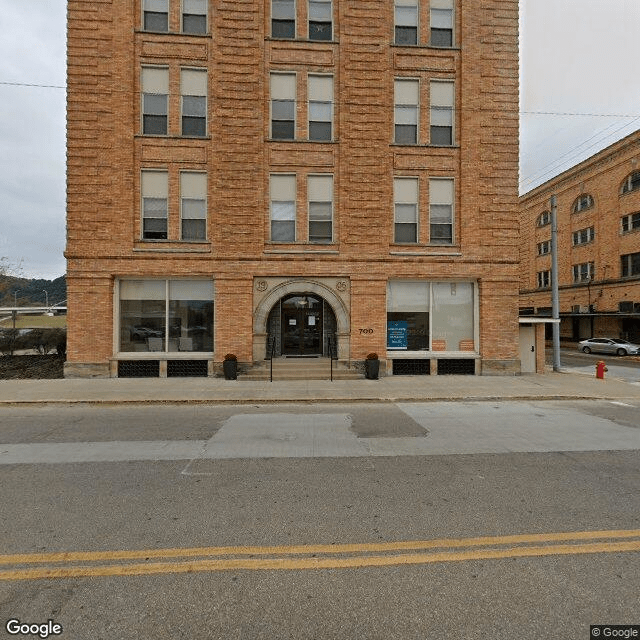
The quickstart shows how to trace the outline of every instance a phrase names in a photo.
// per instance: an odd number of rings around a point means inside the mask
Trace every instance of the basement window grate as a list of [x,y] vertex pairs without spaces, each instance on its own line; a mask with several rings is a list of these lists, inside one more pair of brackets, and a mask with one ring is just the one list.
[[139,360],[141,361],[118,361],[118,378],[158,377],[159,377],[159,361]]
[[437,362],[437,369],[438,375],[475,375],[475,360],[471,359],[439,359]]
[[394,359],[392,362],[392,371],[393,375],[430,375],[430,360],[426,359]]
[[207,377],[208,373],[208,360],[169,360],[167,363],[167,377]]

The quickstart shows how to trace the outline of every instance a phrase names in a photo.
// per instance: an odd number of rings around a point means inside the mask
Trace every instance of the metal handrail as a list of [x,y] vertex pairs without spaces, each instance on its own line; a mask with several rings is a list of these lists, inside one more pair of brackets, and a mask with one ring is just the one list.
[[268,358],[270,361],[270,382],[274,381],[273,380],[273,360],[275,349],[275,337],[272,336],[269,340],[268,351]]
[[335,336],[330,335],[328,338],[328,348],[330,360],[330,381],[333,381],[333,362],[338,359],[337,356],[337,351],[335,341]]

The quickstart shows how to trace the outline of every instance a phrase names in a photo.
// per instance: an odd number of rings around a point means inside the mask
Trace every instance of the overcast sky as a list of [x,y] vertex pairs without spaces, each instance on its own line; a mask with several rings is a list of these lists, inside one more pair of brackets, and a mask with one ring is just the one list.
[[[526,192],[640,127],[640,83],[637,78],[637,36],[640,26],[640,0],[521,0],[521,114],[520,191]],[[65,61],[65,21],[66,3],[62,0],[0,0],[4,26],[0,46],[0,257],[6,256],[14,263],[22,260],[24,276],[54,279],[65,272],[64,250],[65,238],[65,90]]]

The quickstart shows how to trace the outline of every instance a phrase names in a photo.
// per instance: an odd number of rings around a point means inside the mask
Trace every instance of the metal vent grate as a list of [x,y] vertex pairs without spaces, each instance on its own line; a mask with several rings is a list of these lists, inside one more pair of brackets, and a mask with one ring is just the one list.
[[395,360],[392,360],[392,371],[393,375],[430,375],[430,360],[426,359],[405,359]]
[[475,360],[471,359],[439,359],[437,362],[437,370],[439,375],[475,375]]
[[167,377],[207,377],[208,373],[208,360],[169,360],[167,363]]
[[130,361],[126,360],[118,362],[118,378],[125,378],[150,377],[159,377],[159,361],[139,360],[141,361]]

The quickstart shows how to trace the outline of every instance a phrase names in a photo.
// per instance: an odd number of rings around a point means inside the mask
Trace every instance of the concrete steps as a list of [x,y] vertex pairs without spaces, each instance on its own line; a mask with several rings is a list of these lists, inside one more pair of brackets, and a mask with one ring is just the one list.
[[[289,358],[283,357],[273,359],[273,380],[329,380],[331,375],[331,363],[329,358]],[[269,380],[270,374],[270,361],[265,361],[244,373],[238,375],[239,379],[248,380]],[[362,379],[364,374],[349,368],[343,363],[334,360],[333,365],[333,380],[339,380]]]

